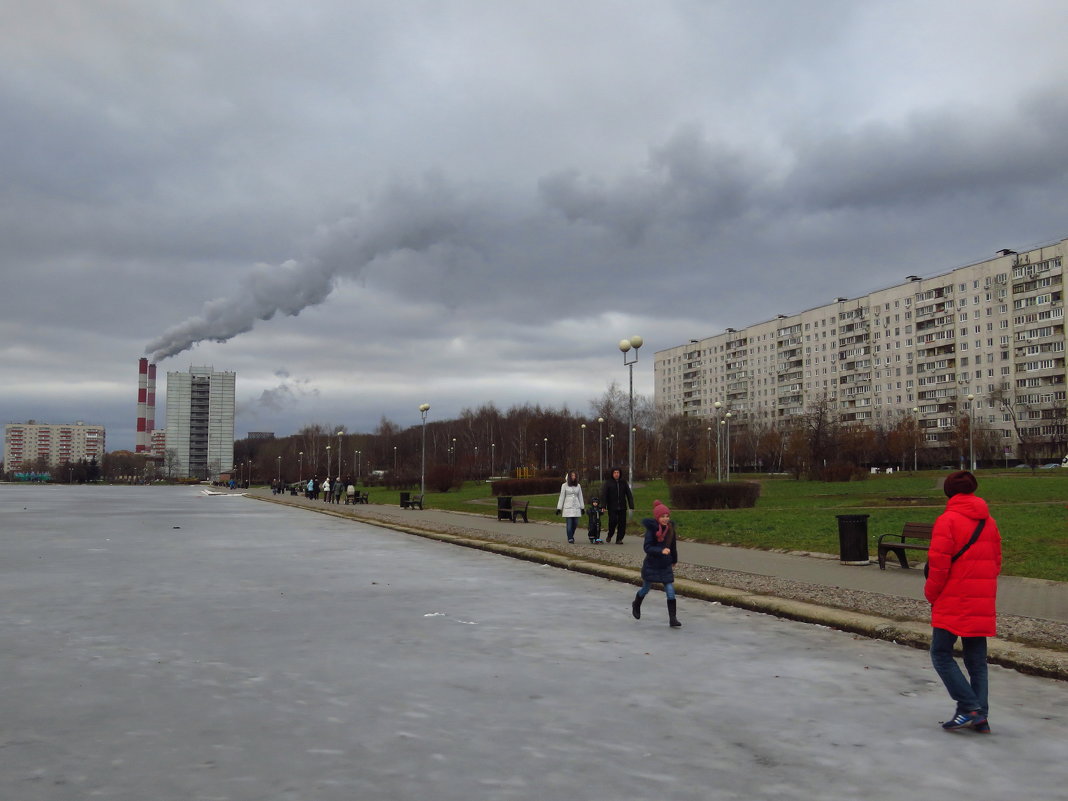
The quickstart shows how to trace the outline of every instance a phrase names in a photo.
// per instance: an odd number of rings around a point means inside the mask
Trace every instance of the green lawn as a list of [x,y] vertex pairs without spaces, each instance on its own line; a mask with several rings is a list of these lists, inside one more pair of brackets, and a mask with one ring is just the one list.
[[[787,549],[838,554],[837,514],[868,514],[869,549],[873,557],[879,534],[897,532],[906,521],[933,521],[944,507],[945,497],[937,485],[946,471],[926,471],[872,476],[867,481],[840,483],[797,481],[787,477],[741,476],[743,480],[758,480],[763,488],[756,508],[737,510],[672,510],[683,538],[763,549]],[[979,495],[988,501],[1003,537],[1004,573],[1068,582],[1068,470],[1030,471],[978,471]],[[426,494],[426,507],[496,515],[496,502],[487,483],[468,482],[460,491]],[[670,504],[670,492],[663,481],[653,481],[634,489],[637,519],[649,515],[655,498]],[[558,520],[554,513],[557,494],[529,496],[531,520]],[[371,488],[373,502],[396,503],[399,493]],[[593,493],[586,486],[587,501]]]

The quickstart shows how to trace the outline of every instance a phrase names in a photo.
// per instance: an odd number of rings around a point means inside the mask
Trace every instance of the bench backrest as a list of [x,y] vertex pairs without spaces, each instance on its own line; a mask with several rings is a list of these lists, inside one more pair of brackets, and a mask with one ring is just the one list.
[[932,537],[933,527],[933,523],[913,522],[906,522],[903,527],[901,535],[904,538],[925,539],[930,540]]

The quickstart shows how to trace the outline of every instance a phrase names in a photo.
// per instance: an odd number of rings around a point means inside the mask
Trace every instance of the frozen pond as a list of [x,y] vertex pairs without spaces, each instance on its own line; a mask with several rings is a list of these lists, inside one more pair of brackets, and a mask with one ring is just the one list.
[[940,731],[953,707],[921,651],[680,597],[681,630],[668,629],[662,592],[649,595],[640,622],[629,616],[633,587],[245,498],[209,497],[187,488],[75,488],[1,485],[0,510],[0,798],[13,801],[111,799],[130,801],[356,801],[378,797],[411,801],[651,799],[885,799],[955,797],[1068,799],[1064,746],[1068,685],[991,667],[991,736]]

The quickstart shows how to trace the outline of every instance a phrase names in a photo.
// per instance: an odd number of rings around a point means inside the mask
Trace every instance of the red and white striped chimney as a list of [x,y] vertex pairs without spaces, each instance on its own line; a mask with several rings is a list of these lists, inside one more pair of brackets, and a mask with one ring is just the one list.
[[138,377],[137,415],[135,448],[135,452],[139,453],[148,450],[149,443],[147,422],[149,365],[146,357],[139,360]]

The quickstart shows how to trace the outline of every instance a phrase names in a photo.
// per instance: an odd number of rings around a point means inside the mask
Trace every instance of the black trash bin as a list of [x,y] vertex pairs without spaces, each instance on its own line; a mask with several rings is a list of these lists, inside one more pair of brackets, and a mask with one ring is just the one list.
[[498,496],[497,501],[497,520],[511,520],[512,500],[512,496]]
[[401,508],[409,508],[410,504],[410,497],[411,493],[407,491],[401,491],[399,498],[399,504]]
[[840,560],[842,564],[851,565],[869,565],[870,561],[868,553],[868,533],[867,522],[870,515],[865,514],[861,515],[837,515],[840,545]]

